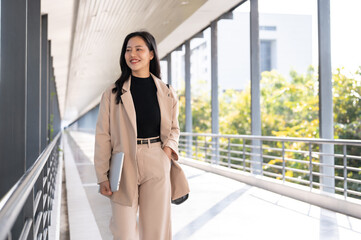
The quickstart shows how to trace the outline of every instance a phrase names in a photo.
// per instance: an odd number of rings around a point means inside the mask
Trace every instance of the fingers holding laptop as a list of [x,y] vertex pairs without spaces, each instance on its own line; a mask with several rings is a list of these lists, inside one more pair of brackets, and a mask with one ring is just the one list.
[[112,194],[111,190],[110,189],[110,185],[109,180],[107,180],[105,181],[100,183],[100,193],[103,195],[107,196],[111,196]]

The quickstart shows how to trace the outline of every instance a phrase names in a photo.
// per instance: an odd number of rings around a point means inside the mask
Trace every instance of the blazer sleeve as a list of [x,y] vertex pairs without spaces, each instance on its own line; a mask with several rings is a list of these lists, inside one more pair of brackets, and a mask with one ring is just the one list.
[[179,157],[178,146],[180,131],[178,119],[179,111],[179,104],[177,95],[174,90],[172,86],[170,86],[170,89],[172,93],[173,99],[172,115],[172,119],[171,130],[168,140],[165,144],[165,146],[169,146],[172,150],[172,159],[177,161]]
[[103,93],[101,99],[99,106],[99,111],[96,126],[94,156],[94,165],[96,173],[98,183],[108,180],[108,173],[111,154],[112,149],[111,148],[110,122],[110,94],[109,89]]

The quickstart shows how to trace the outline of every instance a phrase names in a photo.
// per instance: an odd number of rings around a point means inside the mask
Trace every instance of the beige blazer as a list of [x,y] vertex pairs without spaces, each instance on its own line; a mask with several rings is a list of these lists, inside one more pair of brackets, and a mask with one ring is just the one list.
[[[112,153],[125,152],[124,161],[119,191],[113,193],[110,197],[112,201],[131,207],[137,188],[137,178],[136,153],[137,147],[136,138],[137,134],[136,119],[136,115],[132,97],[130,91],[131,77],[123,84],[123,93],[121,98],[123,103],[116,104],[115,93],[111,93],[116,84],[113,84],[104,91],[101,98],[98,117],[96,127],[95,143],[94,162],[98,183],[108,180],[107,174],[109,169],[109,162]],[[187,181],[181,168],[175,160],[178,160],[178,143],[180,131],[179,127],[178,118],[179,111],[178,106],[178,99],[174,90],[170,85],[168,89],[166,84],[152,74],[157,90],[157,95],[161,116],[160,136],[162,144],[162,147],[167,146],[173,150],[172,155],[172,172],[171,176],[172,190],[172,200],[180,197],[188,193],[189,189]],[[177,189],[173,189],[175,185]]]

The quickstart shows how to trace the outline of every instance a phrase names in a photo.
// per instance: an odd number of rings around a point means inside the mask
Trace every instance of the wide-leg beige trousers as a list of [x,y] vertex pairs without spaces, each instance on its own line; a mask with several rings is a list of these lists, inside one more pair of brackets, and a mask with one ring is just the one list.
[[[115,240],[172,240],[171,223],[171,196],[170,173],[171,161],[161,147],[161,142],[142,144],[137,145],[136,159],[138,168],[138,191],[135,192],[138,196],[131,207],[118,204],[111,201],[112,211],[112,217],[110,221],[110,228]],[[137,221],[137,215],[139,205],[139,227]]]

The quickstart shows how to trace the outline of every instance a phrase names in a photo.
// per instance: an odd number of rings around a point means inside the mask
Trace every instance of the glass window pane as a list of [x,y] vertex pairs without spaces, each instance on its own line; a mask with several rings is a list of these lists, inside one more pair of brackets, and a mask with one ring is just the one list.
[[272,53],[274,54],[271,50],[272,40],[261,40],[260,43],[260,68],[261,72],[266,71],[271,71],[272,67],[271,66]]
[[[311,0],[259,0],[259,21],[260,29],[259,34],[261,46],[260,51],[262,61],[269,61],[272,70],[275,70],[286,78],[290,80],[290,71],[294,70],[300,73],[305,73],[311,65],[318,66],[317,9],[317,1]],[[263,44],[269,44],[269,48],[261,45]],[[263,57],[269,58],[264,60]]]
[[167,71],[168,69],[167,68],[168,64],[166,60],[161,60],[163,61],[160,61],[161,74],[161,78],[163,82],[168,83],[167,75],[168,71]]
[[172,62],[171,60],[172,67],[171,65],[172,73],[172,85],[177,92],[180,93],[179,91],[183,91],[184,93],[185,85],[185,72],[184,67],[185,69],[184,56],[185,53],[184,44],[181,49],[181,51],[173,51],[171,54]]
[[176,91],[178,96],[179,102],[179,115],[178,119],[179,121],[180,131],[183,132],[185,131],[185,64],[184,59],[185,49],[184,44],[180,50],[181,51],[174,51],[171,53],[171,57],[172,61],[171,62],[172,86]]
[[201,132],[199,133],[211,132],[211,51],[210,32],[210,28],[208,28],[195,38],[191,39],[190,44],[191,57],[190,61],[191,65],[191,80],[192,104],[192,122],[193,132]]
[[360,12],[361,6],[361,0],[345,0],[341,1],[335,0],[331,0],[331,38],[332,66],[334,70],[337,68],[344,68],[348,71],[355,72],[361,65],[361,30],[360,32],[361,16]]
[[317,1],[311,0],[259,0],[259,24],[261,87],[261,101],[262,135],[270,136],[315,137],[319,137],[318,122],[318,75],[317,71],[318,65],[318,42]]
[[234,19],[223,19],[218,22],[218,71],[219,105],[219,130],[221,134],[251,134],[250,123],[250,26],[250,3],[247,1],[235,9],[232,13]]
[[[331,24],[331,61],[333,73],[333,94],[334,126],[334,137],[342,139],[361,139],[361,34],[360,30],[361,17],[360,13],[361,5],[361,1],[357,0],[348,0],[340,1],[330,0],[331,16],[330,22]],[[347,189],[353,191],[360,191],[360,184],[354,183],[351,180],[361,179],[361,172],[353,172],[352,174],[348,173],[348,178]],[[361,156],[360,148],[348,146],[346,150],[348,155]],[[360,168],[360,161],[352,160],[347,160],[348,167]],[[343,169],[335,169],[335,176],[344,176]],[[336,187],[343,188],[344,182],[336,179],[335,183]],[[341,146],[335,146],[335,153],[343,154],[343,150]],[[335,164],[339,165],[343,164],[343,158],[335,158]],[[360,198],[361,197],[348,192],[348,196]]]
[[[361,139],[361,51],[361,32],[359,31],[361,20],[361,16],[359,12],[361,8],[361,1],[357,0],[351,0],[339,1],[331,0],[331,50],[331,61],[333,72],[333,81],[334,125],[335,129],[334,134],[335,138],[354,139]],[[361,154],[355,152],[355,156]]]

